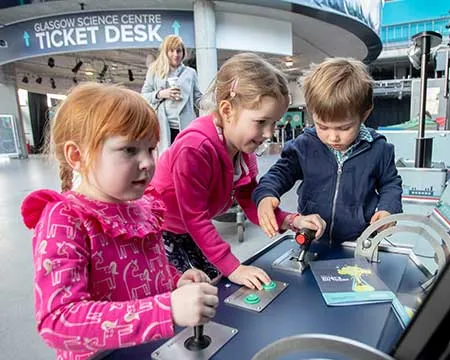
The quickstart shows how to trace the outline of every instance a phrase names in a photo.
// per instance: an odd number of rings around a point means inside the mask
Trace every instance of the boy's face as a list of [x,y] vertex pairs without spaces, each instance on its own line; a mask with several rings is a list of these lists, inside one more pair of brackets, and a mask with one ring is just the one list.
[[362,120],[359,116],[350,115],[344,118],[331,121],[325,121],[321,119],[314,113],[312,117],[315,124],[317,134],[320,140],[325,144],[339,151],[344,152],[353,144],[359,133]]

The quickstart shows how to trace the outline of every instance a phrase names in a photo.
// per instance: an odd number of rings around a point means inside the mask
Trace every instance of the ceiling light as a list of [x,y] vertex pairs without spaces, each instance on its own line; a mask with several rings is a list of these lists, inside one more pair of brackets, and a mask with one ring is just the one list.
[[130,82],[134,81],[134,78],[133,73],[131,69],[129,69],[128,72],[128,77]]
[[420,69],[421,65],[421,59],[420,59],[422,52],[420,47],[415,44],[414,44],[408,49],[407,53],[410,63],[412,64],[415,69]]
[[38,76],[36,79],[36,83],[39,84],[43,83],[42,82],[42,77]]
[[108,69],[108,65],[104,64],[102,71],[99,74],[99,78],[104,78]]
[[79,60],[73,68],[72,67],[72,72],[76,74],[80,69],[83,64],[83,63],[80,59],[80,62]]
[[22,78],[22,82],[26,84],[29,82],[28,77],[26,75]]
[[52,89],[56,89],[56,87],[55,80],[52,78],[50,78],[50,81]]
[[294,64],[293,60],[287,60],[289,61],[285,61],[285,63],[284,63],[286,67],[292,67]]
[[90,76],[94,75],[94,72],[92,71],[85,71],[85,75]]
[[48,60],[48,66],[52,68],[55,66],[55,62],[54,58],[50,57]]

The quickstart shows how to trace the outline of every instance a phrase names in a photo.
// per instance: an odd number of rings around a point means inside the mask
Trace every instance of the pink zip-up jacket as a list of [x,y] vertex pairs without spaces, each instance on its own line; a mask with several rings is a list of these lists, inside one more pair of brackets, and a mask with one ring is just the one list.
[[[241,178],[233,182],[234,165],[227,151],[225,140],[221,139],[215,126],[213,114],[195,119],[185,130],[179,134],[176,140],[169,149],[163,152],[158,162],[152,184],[160,194],[167,208],[163,229],[178,234],[189,233],[210,262],[216,266],[221,273],[228,277],[240,264],[239,260],[232,254],[229,244],[223,240],[215,228],[212,222],[213,217],[227,211],[231,206],[235,198],[251,222],[258,224],[257,209],[250,196],[257,184],[256,177],[258,172],[255,154],[242,154],[247,169],[243,169]],[[277,220],[280,226],[287,214],[280,210],[276,210]]]
[[35,313],[38,331],[45,342],[57,351],[57,360],[78,360],[87,359],[98,351],[135,345],[161,338],[170,337],[174,335],[174,324],[172,319],[170,295],[181,275],[168,263],[161,237],[161,226],[164,210],[163,203],[154,199],[149,188],[141,199],[121,204],[115,204],[90,200],[84,196],[70,191],[62,194],[49,190],[35,191],[25,198],[22,205],[22,214],[25,225],[34,230],[33,242]]

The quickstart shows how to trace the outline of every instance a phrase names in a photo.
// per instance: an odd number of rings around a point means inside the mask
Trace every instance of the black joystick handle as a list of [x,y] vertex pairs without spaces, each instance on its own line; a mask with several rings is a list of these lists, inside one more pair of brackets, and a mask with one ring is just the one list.
[[315,230],[303,228],[299,230],[296,234],[295,238],[296,242],[300,245],[301,250],[297,260],[299,261],[303,261],[304,257],[310,246],[316,235],[316,231]]
[[203,333],[204,331],[204,326],[202,325],[197,325],[199,326],[194,326],[194,336],[187,338],[184,345],[187,349],[193,351],[199,351],[209,346],[211,342],[211,338]]
[[204,337],[203,330],[204,332],[204,325],[197,325],[199,326],[194,326],[194,339],[198,341],[199,342],[201,342]]

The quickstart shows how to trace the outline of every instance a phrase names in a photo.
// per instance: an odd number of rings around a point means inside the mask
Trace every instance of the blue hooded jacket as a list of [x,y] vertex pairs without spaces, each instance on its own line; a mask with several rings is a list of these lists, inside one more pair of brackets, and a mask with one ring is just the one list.
[[348,159],[339,167],[335,156],[325,144],[321,142],[314,128],[306,130],[294,140],[287,143],[282,152],[280,158],[261,179],[253,194],[253,201],[257,204],[265,197],[272,196],[280,199],[283,194],[291,189],[297,180],[303,180],[297,189],[298,201],[298,212],[303,215],[318,214],[327,222],[327,228],[321,240],[336,244],[346,241],[355,241],[369,224],[371,218],[376,211],[385,210],[393,214],[402,212],[401,196],[402,192],[401,179],[397,172],[394,160],[394,146],[386,142],[386,138],[372,129],[368,129],[373,137],[373,142],[362,141],[356,146]]

